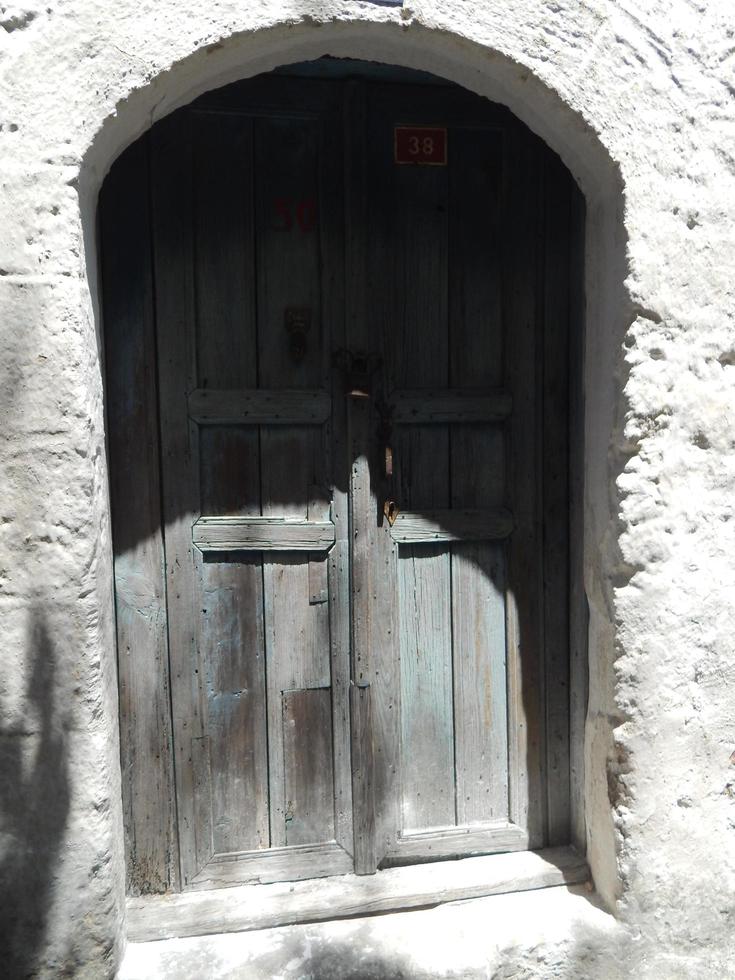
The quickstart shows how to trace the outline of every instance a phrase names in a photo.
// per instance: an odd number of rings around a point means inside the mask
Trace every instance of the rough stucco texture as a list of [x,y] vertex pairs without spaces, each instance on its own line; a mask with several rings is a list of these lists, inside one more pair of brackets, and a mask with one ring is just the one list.
[[[410,0],[399,9],[360,2],[224,2],[192,5],[181,0],[48,0],[44,3],[0,4],[0,469],[0,614],[3,626],[3,668],[0,674],[0,867],[3,878],[3,963],[11,976],[112,976],[123,950],[124,915],[109,532],[93,214],[98,188],[114,156],[160,115],[203,89],[277,64],[329,53],[393,61],[437,71],[508,104],[563,156],[588,198],[588,321],[585,572],[590,608],[590,703],[585,754],[588,852],[600,895],[624,922],[631,939],[615,957],[594,950],[594,933],[584,935],[596,976],[703,977],[731,975],[735,958],[735,528],[735,10],[721,0]],[[522,966],[522,976],[585,976],[586,967],[558,956]]]

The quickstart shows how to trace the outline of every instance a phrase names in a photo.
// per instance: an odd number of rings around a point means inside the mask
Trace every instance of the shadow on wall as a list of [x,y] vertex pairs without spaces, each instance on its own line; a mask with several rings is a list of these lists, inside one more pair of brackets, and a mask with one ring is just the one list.
[[37,958],[44,943],[48,915],[53,899],[53,887],[70,808],[70,790],[67,741],[68,719],[66,711],[55,703],[56,654],[44,611],[37,605],[30,609],[28,633],[28,680],[24,698],[25,716],[11,716],[5,705],[0,705],[0,768],[4,783],[0,800],[0,887],[3,896],[0,915],[0,972],[9,980],[34,976]]

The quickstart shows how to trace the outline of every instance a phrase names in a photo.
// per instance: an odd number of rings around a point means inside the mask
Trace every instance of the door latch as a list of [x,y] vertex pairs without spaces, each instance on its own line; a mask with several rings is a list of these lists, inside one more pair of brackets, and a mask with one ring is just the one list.
[[344,372],[345,392],[348,397],[359,399],[371,398],[372,378],[381,365],[382,361],[381,357],[375,353],[355,352],[345,349],[339,349],[333,355],[333,364]]
[[385,500],[383,507],[383,512],[390,526],[393,526],[399,513],[399,509],[394,500]]
[[382,398],[376,401],[376,407],[379,417],[379,422],[377,435],[379,440],[383,447],[384,476],[388,479],[393,478],[394,466],[393,468],[394,458],[392,443],[392,431],[393,427],[392,420],[394,406],[387,404]]

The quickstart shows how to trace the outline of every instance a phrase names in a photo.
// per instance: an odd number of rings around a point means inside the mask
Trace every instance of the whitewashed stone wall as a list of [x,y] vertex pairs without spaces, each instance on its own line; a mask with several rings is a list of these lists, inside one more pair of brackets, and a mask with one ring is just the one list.
[[402,7],[332,1],[47,0],[43,3],[0,3],[0,339],[0,871],[3,876],[3,960],[16,975],[102,977],[114,974],[124,946],[124,909],[111,572],[95,231],[96,194],[114,157],[157,118],[206,89],[284,63],[331,54],[382,60],[436,72],[509,106],[563,156],[588,199],[588,298],[586,572],[590,610],[590,707],[585,754],[588,853],[600,896],[624,922],[631,940],[614,954],[595,947],[595,935],[580,937],[584,952],[565,968],[563,950],[525,965],[529,976],[580,976],[592,962],[596,976],[706,977],[731,975],[735,961],[735,219],[735,7],[718,0],[406,0]]

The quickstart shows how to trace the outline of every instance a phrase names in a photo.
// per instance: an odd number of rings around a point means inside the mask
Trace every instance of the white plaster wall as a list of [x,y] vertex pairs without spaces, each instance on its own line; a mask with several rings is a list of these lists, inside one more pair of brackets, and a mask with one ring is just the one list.
[[[735,9],[718,0],[408,0],[402,8],[329,0],[190,3],[176,0],[50,0],[0,6],[0,611],[4,644],[0,688],[0,867],[18,899],[5,905],[1,943],[15,946],[15,974],[112,976],[124,945],[123,888],[109,536],[94,223],[97,190],[115,155],[158,117],[209,87],[274,66],[327,53],[384,60],[435,71],[508,105],[563,156],[588,198],[588,297],[586,571],[590,610],[590,709],[586,750],[588,851],[600,895],[628,924],[624,971],[650,977],[727,976],[735,959],[735,642],[735,326],[733,322],[735,267]],[[526,976],[545,976],[544,967],[529,965]],[[608,976],[622,966],[610,953]],[[586,975],[576,959],[568,975]]]

